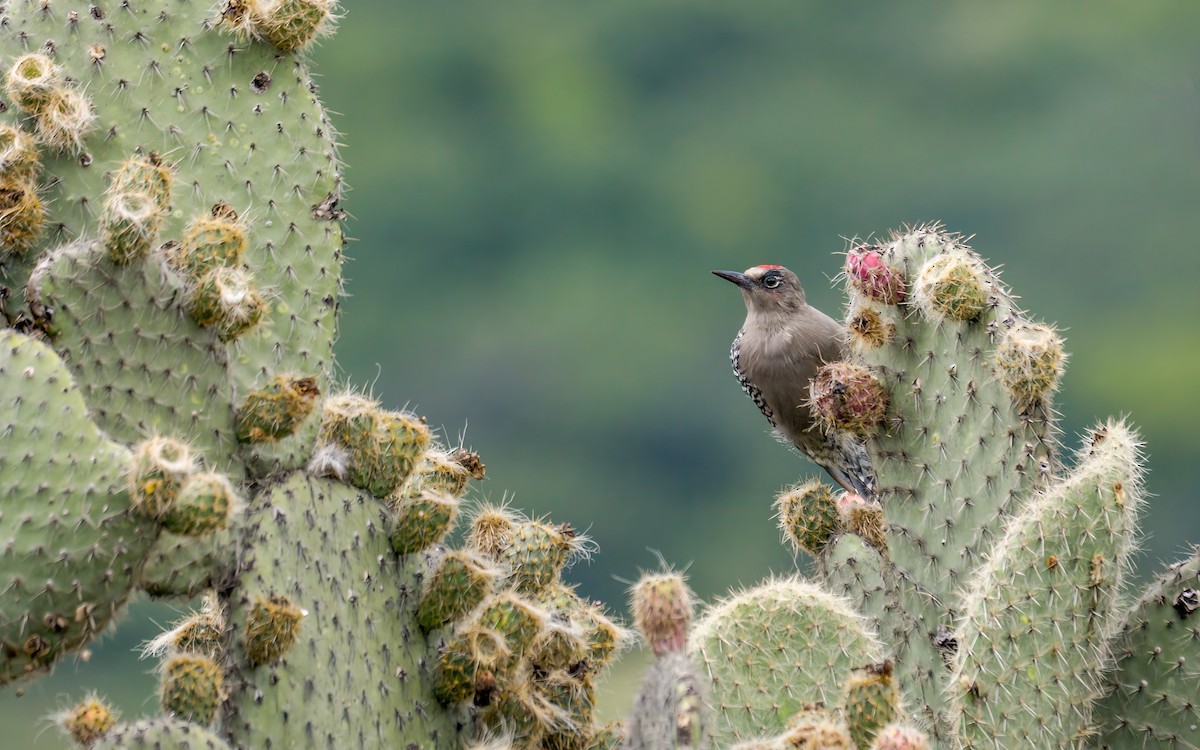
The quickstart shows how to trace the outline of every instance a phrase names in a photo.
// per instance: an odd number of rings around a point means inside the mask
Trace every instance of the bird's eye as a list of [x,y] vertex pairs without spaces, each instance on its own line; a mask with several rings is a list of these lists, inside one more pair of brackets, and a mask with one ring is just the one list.
[[769,275],[763,279],[762,283],[766,288],[771,289],[777,288],[781,282],[781,278],[777,275]]

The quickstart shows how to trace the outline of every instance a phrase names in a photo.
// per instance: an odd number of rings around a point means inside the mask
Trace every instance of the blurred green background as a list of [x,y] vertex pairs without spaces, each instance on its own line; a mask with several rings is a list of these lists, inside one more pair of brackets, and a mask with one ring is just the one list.
[[[1036,316],[1060,324],[1073,354],[1059,405],[1071,447],[1076,433],[1109,414],[1129,414],[1148,440],[1151,492],[1141,578],[1200,538],[1196,374],[1200,369],[1200,255],[1195,227],[1200,191],[1200,6],[1194,2],[989,3],[517,2],[499,3],[352,3],[337,35],[314,54],[322,96],[343,136],[351,243],[338,353],[345,381],[368,386],[391,407],[410,406],[483,455],[490,473],[478,493],[582,528],[600,544],[600,556],[569,571],[585,592],[623,611],[623,584],[662,557],[688,571],[705,599],[795,566],[778,542],[769,505],[779,487],[817,470],[776,443],[728,370],[727,348],[744,315],[737,290],[709,275],[710,270],[780,262],[799,272],[813,303],[836,315],[842,295],[830,285],[848,238],[883,234],[905,223],[936,219],[969,234]],[[60,745],[45,716],[94,687],[119,701],[128,716],[155,711],[152,676],[130,651],[170,619],[170,608],[139,603],[119,632],[98,646],[89,663],[65,662],[52,678],[0,693],[0,719],[11,747]],[[623,710],[622,695],[605,712]]]

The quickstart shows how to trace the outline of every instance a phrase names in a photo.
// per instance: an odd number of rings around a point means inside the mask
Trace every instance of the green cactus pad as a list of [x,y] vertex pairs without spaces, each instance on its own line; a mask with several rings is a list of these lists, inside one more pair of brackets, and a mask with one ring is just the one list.
[[187,721],[175,718],[155,718],[117,726],[93,746],[92,750],[211,750],[231,750],[230,745],[206,728]]
[[103,631],[133,591],[143,559],[157,534],[157,523],[129,514],[128,475],[132,460],[129,451],[108,439],[89,418],[82,396],[61,359],[43,342],[6,330],[0,332],[0,478],[0,538],[7,540],[0,554],[0,650],[0,684],[48,667],[59,657],[82,646]]
[[[162,239],[182,239],[185,223],[223,203],[233,207],[248,227],[243,261],[257,279],[270,279],[264,294],[270,303],[262,324],[227,346],[168,316],[163,330],[149,321],[162,316],[138,297],[126,298],[133,315],[77,298],[69,300],[80,315],[94,313],[83,338],[97,350],[104,336],[115,335],[106,351],[135,351],[130,331],[139,328],[146,347],[155,348],[156,358],[133,357],[160,375],[161,362],[172,362],[187,382],[134,391],[138,397],[186,394],[189,403],[176,404],[185,420],[198,413],[202,422],[229,416],[227,409],[199,407],[194,401],[208,391],[207,374],[221,369],[201,365],[192,358],[216,345],[230,364],[219,391],[228,405],[229,381],[244,394],[260,384],[263,370],[314,375],[322,392],[329,385],[341,273],[340,168],[333,130],[319,104],[306,63],[269,45],[242,43],[220,23],[221,5],[196,1],[162,5],[150,0],[131,0],[116,8],[80,6],[68,25],[63,7],[45,13],[37,4],[9,4],[0,45],[0,65],[7,70],[17,58],[52,43],[54,51],[43,100],[57,81],[74,80],[82,92],[107,92],[93,101],[97,127],[82,140],[82,154],[64,153],[45,160],[45,170],[55,176],[43,198],[48,208],[47,231],[27,252],[25,261],[6,265],[12,287],[23,287],[34,262],[48,249],[64,242],[100,237],[101,201],[111,174],[133,154],[168,154],[186,174],[177,175],[173,210],[160,227]],[[153,431],[181,435],[180,429],[167,429],[156,410],[120,402],[131,384],[96,373],[95,384],[109,386],[115,396],[108,399],[84,393],[94,411],[129,414]],[[278,446],[281,468],[294,468],[312,452],[289,444]],[[114,430],[97,414],[97,422],[116,438],[130,443],[141,437]],[[0,117],[6,124],[19,124],[15,108]],[[149,187],[154,179],[129,179],[121,184]],[[205,423],[197,433],[230,434]],[[207,456],[219,455],[197,441],[194,445]],[[274,449],[262,449],[265,463],[271,463]],[[316,426],[300,439],[311,445]],[[94,288],[110,281],[94,279]]]
[[689,642],[689,652],[711,682],[709,690],[716,714],[712,736],[718,746],[782,731],[789,717],[808,702],[835,703],[852,668],[881,660],[882,649],[864,620],[845,601],[806,581],[784,578],[738,594],[708,612],[695,626]]
[[[132,444],[154,432],[187,441],[197,453],[212,461],[231,455],[236,445],[231,405],[233,401],[225,349],[213,334],[197,326],[181,308],[185,289],[155,256],[128,267],[111,263],[100,244],[83,242],[65,246],[43,258],[29,285],[40,303],[53,309],[54,345],[74,372],[95,422],[113,438]],[[219,469],[240,481],[241,467],[217,465]]]
[[1196,547],[1189,558],[1170,566],[1152,582],[1139,602],[1125,616],[1113,649],[1116,665],[1105,677],[1106,694],[1097,704],[1093,714],[1100,738],[1094,746],[1106,750],[1135,747],[1153,750],[1176,750],[1200,746],[1200,701],[1196,698],[1200,679],[1200,547]]
[[282,595],[306,611],[296,642],[283,659],[267,667],[247,668],[250,658],[242,638],[231,638],[230,651],[236,678],[227,681],[231,694],[225,705],[223,725],[232,743],[240,747],[322,748],[343,744],[382,747],[442,747],[451,743],[456,735],[453,719],[431,700],[436,644],[429,644],[414,620],[420,576],[425,574],[425,560],[418,556],[396,559],[383,528],[384,504],[367,494],[337,482],[294,473],[250,502],[242,518],[248,553],[241,565],[240,586],[229,603],[229,625],[233,633],[246,633],[258,600]]
[[[1006,331],[1025,322],[1011,295],[960,236],[944,231],[939,224],[911,228],[862,253],[888,280],[887,289],[913,289],[921,269],[944,255],[981,273],[987,293],[984,309],[964,321],[949,315],[919,313],[910,295],[893,305],[879,300],[877,277],[847,268],[852,361],[870,367],[889,392],[887,420],[866,443],[877,478],[877,497],[883,508],[888,558],[894,567],[893,579],[903,582],[906,618],[921,625],[915,633],[902,623],[896,627],[907,634],[906,656],[897,655],[897,675],[907,696],[926,695],[925,705],[918,709],[937,725],[942,721],[945,700],[941,688],[920,681],[944,671],[942,654],[928,646],[939,626],[948,626],[962,607],[962,588],[998,537],[1004,521],[1016,513],[1023,501],[1058,474],[1057,431],[1049,398],[1020,409],[996,375],[996,347]],[[887,335],[862,337],[854,333],[855,319],[870,311],[870,328]]]
[[1079,455],[1077,466],[1069,477],[1038,496],[1015,518],[989,558],[970,583],[957,633],[959,642],[955,670],[950,680],[952,718],[964,748],[1069,747],[1091,726],[1091,704],[1102,694],[1101,679],[1107,664],[1107,642],[1120,626],[1118,593],[1134,547],[1137,517],[1142,503],[1137,437],[1123,423],[1111,422],[1095,430]]
[[921,706],[939,706],[943,703],[941,679],[947,672],[944,656],[936,650],[933,640],[939,626],[947,624],[929,618],[935,610],[927,605],[931,595],[918,588],[914,580],[899,570],[874,547],[854,534],[842,534],[817,558],[825,584],[832,592],[848,599],[855,609],[866,616],[871,627],[891,649],[891,657],[895,663],[895,676],[908,701]]
[[712,718],[706,702],[707,690],[705,680],[690,657],[681,651],[671,651],[656,659],[645,673],[628,720],[625,750],[694,750],[708,746],[708,735]]

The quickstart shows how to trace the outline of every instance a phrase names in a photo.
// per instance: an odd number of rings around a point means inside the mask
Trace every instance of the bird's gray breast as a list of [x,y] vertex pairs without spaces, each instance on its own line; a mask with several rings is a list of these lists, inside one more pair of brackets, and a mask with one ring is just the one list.
[[752,400],[773,427],[777,426],[772,409],[765,399],[762,392],[750,379],[742,366],[741,343],[745,330],[739,332],[733,341],[730,351],[730,358],[733,370],[743,390]]

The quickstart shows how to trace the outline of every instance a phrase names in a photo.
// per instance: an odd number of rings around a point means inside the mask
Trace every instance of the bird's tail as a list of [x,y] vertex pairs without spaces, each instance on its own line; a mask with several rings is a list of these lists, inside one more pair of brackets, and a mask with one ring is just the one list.
[[876,500],[876,475],[869,455],[864,444],[849,434],[835,434],[829,436],[830,440],[836,443],[836,449],[829,452],[816,461],[841,487],[868,500]]

